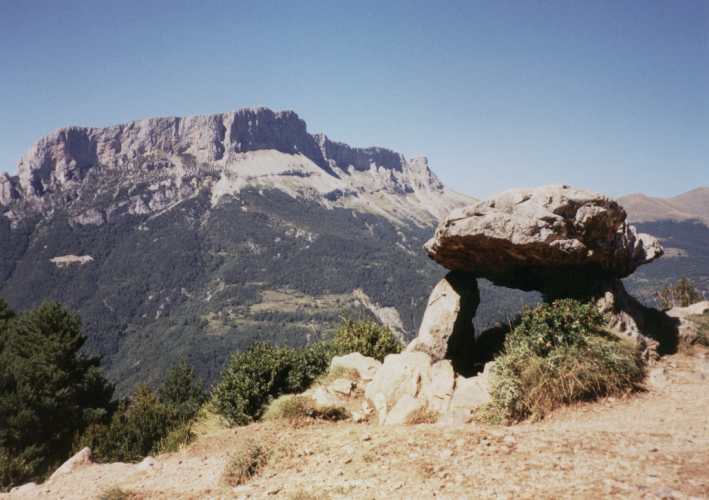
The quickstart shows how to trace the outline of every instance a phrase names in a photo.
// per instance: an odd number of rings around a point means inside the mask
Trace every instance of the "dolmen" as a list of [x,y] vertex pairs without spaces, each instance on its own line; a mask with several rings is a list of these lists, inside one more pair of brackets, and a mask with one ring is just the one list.
[[489,363],[475,373],[470,373],[471,359],[480,359],[472,320],[481,299],[477,279],[484,278],[499,286],[541,293],[545,301],[568,297],[594,302],[606,318],[608,330],[635,343],[646,360],[653,360],[663,349],[671,351],[676,343],[678,321],[657,310],[645,307],[627,293],[621,280],[634,272],[638,267],[662,256],[663,250],[658,240],[648,234],[640,234],[627,221],[626,212],[618,203],[607,196],[563,185],[511,190],[487,200],[454,210],[439,225],[433,237],[424,245],[428,256],[451,271],[433,288],[417,336],[402,353],[388,356],[366,389],[365,396],[372,403],[381,423],[401,423],[423,408],[433,408],[444,422],[468,422],[475,409],[489,400],[489,379],[495,363]]

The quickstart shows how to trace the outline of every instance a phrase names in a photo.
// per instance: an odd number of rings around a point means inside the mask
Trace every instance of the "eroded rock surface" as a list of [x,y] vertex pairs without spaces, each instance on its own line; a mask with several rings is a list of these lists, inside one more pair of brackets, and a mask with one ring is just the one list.
[[448,269],[469,272],[498,284],[526,290],[546,290],[555,286],[554,274],[573,271],[591,280],[602,277],[622,278],[630,274],[639,266],[660,257],[664,251],[658,241],[650,235],[637,234],[635,228],[626,222],[626,213],[618,203],[603,195],[566,186],[546,186],[538,188],[509,190],[494,198],[452,211],[439,226],[434,237],[424,246],[430,257]]

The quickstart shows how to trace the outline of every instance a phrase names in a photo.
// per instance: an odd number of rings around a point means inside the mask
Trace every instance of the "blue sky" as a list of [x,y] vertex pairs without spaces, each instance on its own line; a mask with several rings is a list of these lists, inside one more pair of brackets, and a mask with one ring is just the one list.
[[68,125],[102,126],[150,116],[208,114],[256,105],[295,110],[312,130],[357,146],[380,145],[411,155],[428,155],[431,167],[449,187],[479,197],[512,187],[564,182],[616,195],[639,191],[664,197],[709,183],[709,1],[630,1],[348,2],[273,2],[35,1],[19,2],[0,1],[0,171],[14,172],[17,160],[34,141],[51,130]]

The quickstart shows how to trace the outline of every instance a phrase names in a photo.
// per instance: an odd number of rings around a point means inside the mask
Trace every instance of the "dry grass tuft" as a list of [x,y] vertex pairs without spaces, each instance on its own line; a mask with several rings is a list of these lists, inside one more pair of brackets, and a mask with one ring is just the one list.
[[262,446],[250,440],[246,440],[238,446],[224,470],[222,476],[222,481],[229,486],[237,486],[245,483],[258,474],[267,464],[269,459],[269,455],[266,449]]
[[100,494],[98,498],[100,500],[139,500],[143,497],[129,490],[124,490],[119,487],[111,487]]
[[336,406],[318,406],[314,400],[308,396],[298,395],[286,395],[278,398],[271,403],[264,414],[264,420],[286,420],[294,424],[301,424],[316,420],[337,421],[346,419],[350,416],[346,409]]
[[432,424],[437,422],[439,417],[439,413],[426,407],[422,407],[413,413],[409,415],[405,422],[406,425],[427,424]]

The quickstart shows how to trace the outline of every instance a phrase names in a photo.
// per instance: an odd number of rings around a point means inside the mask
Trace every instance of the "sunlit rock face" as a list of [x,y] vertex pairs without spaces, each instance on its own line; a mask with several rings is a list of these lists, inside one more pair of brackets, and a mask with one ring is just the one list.
[[[380,147],[358,148],[330,140],[325,134],[309,134],[304,121],[291,111],[276,112],[266,108],[250,108],[208,116],[152,118],[104,128],[69,127],[55,131],[36,142],[18,163],[17,176],[0,180],[0,203],[7,205],[12,199],[23,198],[25,208],[40,210],[59,208],[75,212],[75,222],[106,220],[121,213],[142,214],[158,212],[173,204],[207,191],[214,206],[225,196],[238,196],[243,189],[279,189],[294,198],[315,201],[325,208],[341,207],[381,215],[397,223],[427,226],[434,224],[452,208],[469,203],[471,199],[447,190],[431,171],[425,158],[408,159],[399,153]],[[91,201],[121,187],[130,192],[131,186],[151,182],[153,195],[116,201],[105,214],[86,216],[83,212],[97,208]]]
[[662,247],[654,237],[636,232],[635,228],[626,222],[626,213],[619,204],[606,196],[566,186],[546,186],[538,188],[510,190],[488,200],[454,210],[441,222],[434,236],[425,246],[430,257],[448,269],[467,272],[489,279],[497,284],[528,290],[552,290],[575,275],[579,281],[595,281],[602,277],[621,278],[629,275],[640,265],[650,262],[662,255]]

